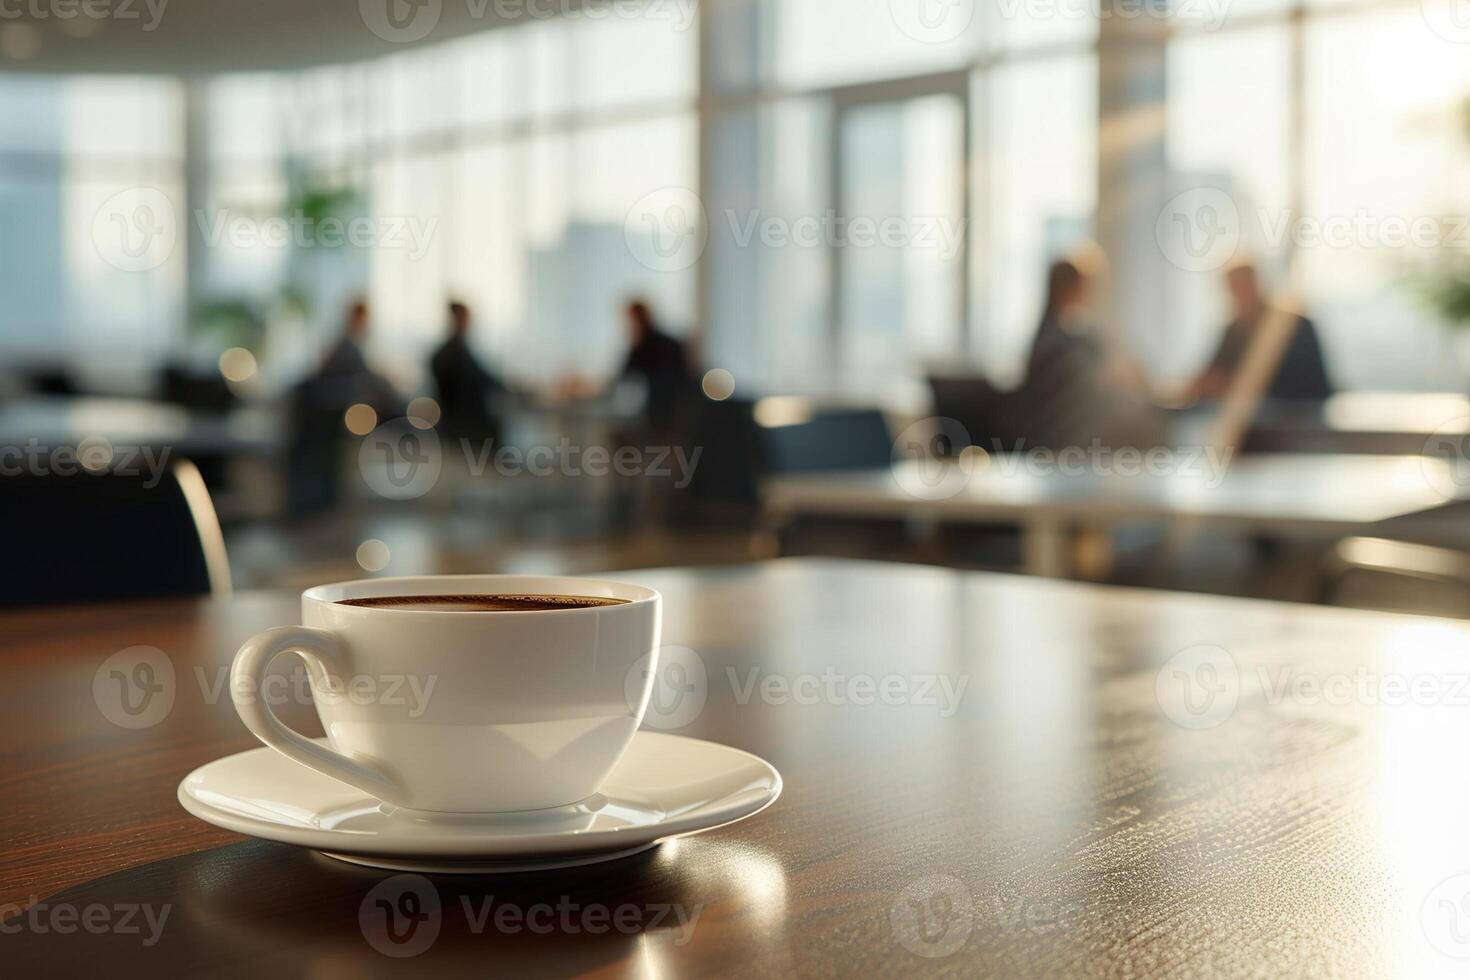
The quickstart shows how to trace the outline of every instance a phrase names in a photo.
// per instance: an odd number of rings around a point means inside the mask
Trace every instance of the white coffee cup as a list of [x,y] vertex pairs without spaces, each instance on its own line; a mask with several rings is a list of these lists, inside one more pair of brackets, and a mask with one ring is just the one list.
[[[302,626],[271,629],[252,638],[237,652],[232,671],[232,691],[240,718],[262,742],[301,764],[356,787],[389,804],[428,812],[481,813],[544,809],[578,802],[594,794],[630,743],[641,722],[652,685],[660,631],[661,599],[657,592],[635,585],[568,577],[486,575],[385,578],[317,586],[302,593]],[[258,693],[270,662],[286,652],[302,656],[330,748],[285,726]],[[392,596],[473,595],[571,595],[623,600],[615,604],[562,609],[519,611],[437,611],[342,604],[341,600]]]

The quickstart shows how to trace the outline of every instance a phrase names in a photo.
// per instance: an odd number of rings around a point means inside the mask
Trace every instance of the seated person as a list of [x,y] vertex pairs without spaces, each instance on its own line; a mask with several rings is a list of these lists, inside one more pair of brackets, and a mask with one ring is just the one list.
[[1049,269],[1045,309],[1033,343],[1021,396],[1024,406],[1023,418],[1029,419],[1021,433],[1029,444],[1051,447],[1086,446],[1096,440],[1108,447],[1126,446],[1149,447],[1160,444],[1164,433],[1162,412],[1139,394],[1141,386],[1134,374],[1109,355],[1087,313],[1093,282],[1080,261],[1060,260]]
[[[1188,393],[1194,399],[1219,399],[1226,394],[1243,363],[1252,340],[1271,308],[1262,293],[1256,268],[1246,262],[1230,267],[1225,277],[1233,308],[1233,319],[1224,329],[1221,341],[1208,366],[1189,386]],[[1333,392],[1316,329],[1310,320],[1298,314],[1292,314],[1292,332],[1279,365],[1264,394],[1265,399],[1306,402],[1325,400]]]

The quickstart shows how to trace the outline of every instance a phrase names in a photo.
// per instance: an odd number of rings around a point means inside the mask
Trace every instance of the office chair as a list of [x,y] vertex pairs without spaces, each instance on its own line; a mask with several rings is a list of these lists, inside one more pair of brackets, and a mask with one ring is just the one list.
[[753,401],[734,397],[720,402],[693,395],[680,407],[676,441],[690,452],[699,450],[700,456],[687,486],[670,494],[670,516],[676,523],[711,526],[744,526],[753,519],[758,507],[762,459]]
[[[971,375],[933,376],[928,377],[934,416],[952,419],[960,424],[969,436],[969,445],[979,446],[988,452],[1013,450],[1024,432],[1022,421],[1024,410],[1022,392],[1000,390],[983,377]],[[960,452],[966,445],[954,445],[953,452]]]
[[88,472],[79,468],[64,475],[53,472],[0,476],[0,511],[6,518],[7,560],[0,564],[0,608],[161,597],[229,594],[230,575],[219,523],[205,483],[192,463],[181,460],[155,480],[147,473]]
[[893,439],[883,413],[877,409],[854,408],[850,409],[817,409],[804,419],[781,425],[762,425],[760,432],[765,472],[772,475],[879,469],[888,467],[892,463]]
[[[788,421],[774,423],[768,420],[760,424],[760,444],[764,474],[772,476],[887,470],[893,459],[893,436],[882,411],[872,408],[806,408]],[[901,558],[915,557],[913,540],[905,521],[887,519],[801,515],[772,530],[776,549],[781,554],[814,554]]]

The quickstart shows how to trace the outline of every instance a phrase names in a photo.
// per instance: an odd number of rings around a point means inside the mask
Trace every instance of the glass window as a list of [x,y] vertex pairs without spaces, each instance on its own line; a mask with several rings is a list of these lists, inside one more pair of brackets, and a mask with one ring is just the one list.
[[771,0],[775,42],[772,82],[797,87],[825,86],[928,73],[963,65],[979,51],[981,26],[978,0],[939,3],[932,0]]
[[[1470,90],[1470,62],[1462,49],[1427,30],[1417,8],[1331,17],[1310,24],[1306,39],[1306,124],[1302,214],[1295,237],[1308,308],[1322,331],[1330,366],[1339,384],[1366,387],[1464,388],[1464,378],[1449,355],[1440,319],[1416,293],[1415,275],[1439,256],[1440,234],[1431,231],[1425,245],[1408,236],[1413,229],[1425,229],[1441,219],[1465,214],[1470,197],[1470,158],[1464,121],[1464,93]],[[1463,237],[1451,246],[1465,251]]]
[[410,351],[426,351],[442,327],[443,307],[449,286],[447,254],[454,236],[458,166],[448,153],[427,153],[386,159],[373,168],[370,212],[381,239],[371,251],[371,298],[378,329],[374,340],[381,347],[393,346]]
[[529,183],[528,154],[524,142],[496,143],[473,147],[457,155],[459,207],[464,217],[449,228],[447,282],[452,293],[471,306],[475,317],[475,342],[506,366],[507,373],[519,374],[522,370],[515,353],[527,315],[526,201],[521,189]]
[[[974,5],[983,21],[986,48],[992,51],[1011,51],[1076,44],[1087,44],[1096,40],[1099,32],[1098,16],[1099,0],[974,0]],[[1151,16],[1149,4],[1123,2],[1120,7],[1143,16]],[[1227,3],[1231,0],[1179,0],[1179,7],[1192,4]],[[958,0],[952,7],[963,10],[970,6],[965,0]],[[924,10],[924,0],[913,0],[919,10]],[[1102,0],[1102,7],[1111,8],[1111,0]],[[937,10],[943,5],[935,4]]]
[[185,246],[177,231],[183,226],[183,185],[175,178],[160,176],[142,187],[130,176],[109,179],[93,177],[65,181],[61,196],[62,301],[59,311],[69,353],[81,355],[88,368],[103,364],[122,369],[139,369],[157,363],[176,351],[183,336]]
[[103,365],[139,376],[178,345],[182,338],[185,250],[179,235],[185,217],[181,180],[183,145],[182,88],[175,80],[132,76],[43,78],[8,75],[0,85],[0,205],[0,322],[0,347],[28,359],[69,361],[81,371]]
[[[933,95],[908,100],[863,104],[840,114],[836,149],[841,156],[838,215],[844,222],[831,230],[838,266],[838,335],[844,387],[855,394],[883,394],[889,385],[902,384],[919,375],[925,363],[960,348],[962,263],[964,256],[964,104],[954,95]],[[885,393],[902,398],[902,390]]]
[[612,16],[602,20],[584,20],[574,23],[579,109],[593,110],[640,104],[671,104],[695,99],[697,88],[696,29],[693,4],[661,3],[650,6],[643,17]]
[[739,390],[751,394],[779,392],[819,393],[836,387],[830,330],[830,260],[822,244],[792,247],[774,234],[825,214],[831,199],[826,160],[831,137],[831,108],[825,99],[784,99],[761,108],[732,111],[714,118],[708,185],[704,195],[710,233],[704,257],[708,270],[707,335],[702,343],[708,366],[720,366],[734,373]]
[[64,112],[61,136],[64,153],[75,155],[154,157],[176,160],[182,159],[183,123],[183,92],[181,84],[171,79],[124,77],[70,77],[63,82]]
[[[1238,255],[1255,257],[1269,277],[1279,281],[1290,255],[1272,231],[1292,208],[1291,160],[1295,151],[1291,109],[1291,39],[1286,25],[1277,25],[1192,36],[1173,41],[1168,52],[1169,101],[1166,144],[1172,194],[1210,187],[1224,192],[1236,210],[1240,234]],[[1166,264],[1170,329],[1167,349],[1148,352],[1158,372],[1177,381],[1189,377],[1207,361],[1229,316],[1220,269],[1187,269]]]
[[1000,384],[1018,384],[1041,311],[1046,267],[1091,234],[1096,198],[1096,61],[1090,54],[1001,65],[982,80],[976,130],[985,135],[975,183],[986,195],[977,209],[984,243],[977,243],[974,305],[978,353],[988,373]]
[[221,76],[203,84],[208,110],[204,113],[205,139],[211,165],[227,165],[244,161],[256,161],[269,167],[285,152],[287,135],[283,114],[290,98],[289,86],[282,77],[269,72]]
[[454,43],[451,47],[457,66],[458,88],[457,99],[462,123],[470,128],[504,123],[524,116],[527,108],[525,59],[515,31],[496,30],[469,37]]
[[56,153],[63,144],[62,132],[65,83],[63,79],[51,76],[6,75],[0,85],[0,118],[6,122],[0,129],[0,152],[11,151]]

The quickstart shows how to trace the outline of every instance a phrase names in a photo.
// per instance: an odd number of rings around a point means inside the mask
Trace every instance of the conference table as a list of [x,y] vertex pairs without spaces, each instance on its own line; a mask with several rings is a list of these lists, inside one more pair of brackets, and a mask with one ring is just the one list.
[[1212,455],[1204,450],[1090,458],[1081,447],[1073,460],[1066,453],[1007,455],[968,451],[957,459],[907,459],[885,469],[788,475],[769,478],[761,486],[766,522],[776,530],[800,516],[882,518],[934,523],[1015,524],[1021,528],[1023,570],[1057,578],[1069,576],[1072,534],[1080,528],[1108,529],[1124,523],[1156,524],[1176,533],[1208,527],[1271,537],[1346,536],[1378,531],[1384,522],[1429,511],[1457,501],[1470,489],[1461,466],[1445,459],[1426,456],[1378,456],[1358,454],[1308,454]]
[[[726,975],[1098,977],[1463,976],[1470,949],[1470,782],[1458,760],[1470,737],[1470,625],[1448,621],[880,563],[785,559],[762,564],[620,573],[665,595],[664,643],[678,649],[693,710],[673,712],[674,733],[731,744],[770,760],[785,779],[782,798],[751,819],[598,866],[494,876],[432,876],[442,918],[436,938],[409,960],[379,952],[359,917],[367,896],[391,874],[215,829],[186,814],[174,799],[177,782],[195,766],[253,745],[226,697],[210,694],[237,645],[262,627],[298,621],[298,597],[272,592],[0,614],[5,817],[0,858],[0,959],[8,976],[245,976]],[[93,682],[108,655],[136,645],[157,647],[173,664],[172,708],[145,728],[114,725]],[[489,897],[502,904],[636,910],[619,928],[503,928],[470,913]],[[289,723],[316,732],[309,704],[280,708]]]
[[1393,454],[1440,453],[1448,443],[1457,446],[1470,436],[1470,396],[1453,393],[1354,391],[1335,394],[1320,404],[1265,403],[1258,410],[1246,440],[1247,447],[1255,451]]
[[237,455],[268,455],[280,449],[279,420],[258,407],[242,407],[226,412],[192,411],[181,406],[140,398],[35,396],[0,405],[0,446],[76,447],[91,440],[103,440],[120,450],[162,450],[194,458]]

